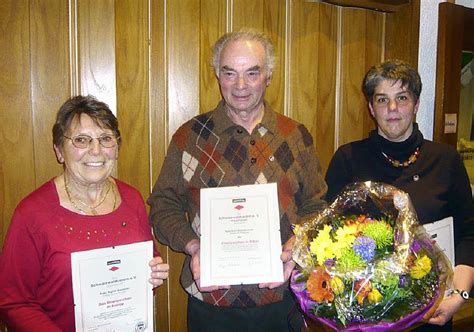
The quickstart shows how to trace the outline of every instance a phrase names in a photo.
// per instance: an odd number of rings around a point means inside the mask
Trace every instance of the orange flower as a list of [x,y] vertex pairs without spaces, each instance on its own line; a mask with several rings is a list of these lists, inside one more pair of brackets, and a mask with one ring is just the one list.
[[307,282],[307,289],[312,299],[317,302],[327,301],[328,302],[332,302],[334,299],[334,295],[331,289],[330,284],[331,277],[330,276],[323,267],[319,266],[315,270],[311,272]]
[[367,223],[371,221],[371,219],[364,215],[359,215],[357,218],[353,219],[347,219],[344,223],[348,226],[352,225],[356,225],[357,232],[356,235],[358,235],[361,233],[362,233],[363,228]]
[[363,223],[367,221],[368,219],[365,215],[361,214],[363,215],[359,215],[357,218],[357,222],[359,223]]
[[354,288],[356,292],[357,301],[359,305],[362,305],[364,300],[368,295],[372,289],[372,286],[370,281],[365,279],[360,279],[362,280],[359,280],[355,283]]

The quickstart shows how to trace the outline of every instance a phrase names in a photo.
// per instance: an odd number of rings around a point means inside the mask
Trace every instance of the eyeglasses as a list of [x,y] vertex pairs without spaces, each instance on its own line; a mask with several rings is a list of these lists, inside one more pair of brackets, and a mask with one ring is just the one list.
[[89,148],[92,143],[93,140],[96,139],[98,140],[100,145],[105,148],[111,148],[117,145],[118,139],[118,138],[113,135],[105,134],[98,137],[92,137],[88,135],[86,135],[80,134],[82,135],[77,135],[72,137],[62,136],[65,138],[70,139],[73,145],[77,148],[81,149],[85,149]]

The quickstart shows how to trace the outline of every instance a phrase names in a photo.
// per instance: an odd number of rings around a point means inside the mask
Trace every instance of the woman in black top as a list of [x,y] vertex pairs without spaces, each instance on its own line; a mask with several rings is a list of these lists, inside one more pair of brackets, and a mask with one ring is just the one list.
[[474,282],[474,210],[471,190],[467,173],[460,157],[455,149],[447,145],[425,140],[414,119],[418,109],[422,83],[417,71],[402,61],[395,60],[382,63],[371,68],[364,78],[363,89],[368,102],[369,109],[377,124],[377,129],[372,131],[368,138],[341,146],[336,152],[331,161],[326,176],[328,190],[326,198],[329,202],[349,183],[369,180],[391,184],[409,193],[421,224],[434,222],[452,216],[454,221],[455,265],[452,295],[444,299],[428,322],[430,325],[423,326],[431,331],[438,325],[445,330],[451,330],[451,318],[461,307]]

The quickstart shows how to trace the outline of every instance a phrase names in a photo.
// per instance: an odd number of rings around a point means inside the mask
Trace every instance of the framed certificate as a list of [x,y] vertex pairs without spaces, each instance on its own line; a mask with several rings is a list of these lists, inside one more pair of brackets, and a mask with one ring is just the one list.
[[201,286],[251,284],[283,281],[283,266],[280,257],[282,251],[280,233],[279,207],[277,193],[277,184],[265,184],[201,189],[201,250],[200,254]]
[[149,262],[153,256],[153,245],[152,241],[72,253],[71,258],[73,290],[75,309],[75,322],[77,331],[154,331],[153,312],[153,287],[148,281],[150,274]]

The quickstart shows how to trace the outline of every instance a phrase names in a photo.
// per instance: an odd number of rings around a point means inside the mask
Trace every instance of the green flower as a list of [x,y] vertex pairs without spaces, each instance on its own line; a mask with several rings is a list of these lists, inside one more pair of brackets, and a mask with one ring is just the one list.
[[393,244],[393,236],[394,236],[392,227],[384,221],[374,221],[366,224],[362,229],[362,233],[366,236],[371,238],[375,241],[377,249],[381,249],[389,246]]
[[341,269],[341,271],[346,272],[350,272],[359,268],[365,267],[366,263],[366,262],[352,250],[348,249],[343,251],[341,256],[338,260],[337,263],[337,267]]

